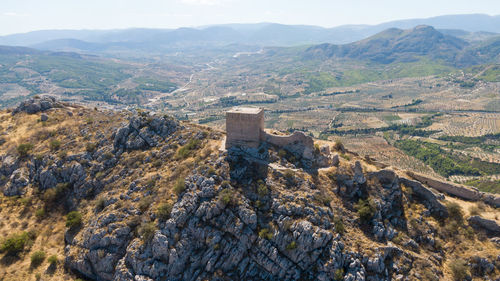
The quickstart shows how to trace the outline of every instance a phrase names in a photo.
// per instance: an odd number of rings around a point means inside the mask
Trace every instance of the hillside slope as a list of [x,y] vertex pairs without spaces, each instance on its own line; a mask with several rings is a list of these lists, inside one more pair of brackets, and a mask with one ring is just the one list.
[[[497,209],[479,203],[473,211],[461,209],[462,201],[436,194],[419,183],[408,179],[404,172],[378,168],[375,164],[347,151],[339,144],[332,147],[341,157],[337,164],[327,169],[307,171],[296,167],[299,161],[293,153],[264,144],[257,149],[235,149],[220,151],[223,133],[209,128],[142,111],[136,113],[104,111],[63,103],[45,97],[26,101],[14,110],[0,112],[0,191],[0,236],[0,280],[69,280],[79,278],[93,280],[448,280],[453,278],[460,280],[469,275],[474,279],[495,278],[500,271],[499,240],[481,228],[472,229],[466,219],[471,213],[483,216],[499,213]],[[328,149],[322,148],[315,153],[328,155]]]

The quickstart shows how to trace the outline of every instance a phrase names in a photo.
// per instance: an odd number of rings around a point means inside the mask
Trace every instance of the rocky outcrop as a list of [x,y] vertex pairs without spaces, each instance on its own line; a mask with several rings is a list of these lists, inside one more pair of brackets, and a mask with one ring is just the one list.
[[60,108],[64,106],[54,98],[49,96],[41,96],[43,97],[33,98],[22,102],[13,110],[12,114],[16,114],[21,112],[25,112],[29,114],[33,114],[41,112],[46,111],[52,108]]
[[160,116],[143,114],[141,115],[131,117],[128,124],[118,129],[114,136],[114,150],[117,151],[121,149],[124,150],[132,150],[143,149],[157,146],[162,141],[180,128],[179,122],[167,116],[158,117]]
[[500,225],[497,224],[496,221],[483,218],[479,216],[472,216],[468,218],[468,220],[469,224],[475,227],[481,228],[486,230],[494,234],[500,234]]
[[472,275],[481,277],[492,273],[495,269],[495,265],[486,258],[477,256],[474,256],[469,259],[469,263],[471,270]]
[[[374,236],[379,240],[391,240],[397,234],[396,227],[401,228],[406,228],[406,221],[404,216],[403,199],[403,194],[400,185],[398,176],[391,170],[380,170],[380,171],[367,174],[369,178],[376,178],[380,185],[371,186],[368,191],[376,206],[376,211],[371,223]],[[363,179],[366,183],[366,178]]]
[[96,280],[112,280],[115,273],[115,266],[125,253],[126,248],[132,236],[132,229],[127,223],[128,214],[121,212],[110,212],[101,215],[89,222],[81,232],[75,234],[70,230],[65,237],[66,246],[65,253],[66,258],[65,263],[68,267],[81,273],[89,278]]
[[[258,222],[256,212],[249,202],[230,186],[217,186],[218,179],[194,175],[186,180],[187,190],[182,197],[174,206],[169,220],[160,224],[151,241],[144,243],[138,239],[133,240],[127,248],[126,254],[118,264],[114,279],[122,280],[135,276],[143,276],[152,280],[164,279],[173,280],[188,280],[211,279],[222,271],[230,279],[249,280],[276,279],[297,280],[314,278],[309,270],[327,256],[332,246],[333,234],[321,224],[321,215],[312,220],[320,225],[309,221],[309,217],[316,214],[314,210],[292,209],[283,209],[284,204],[276,203],[272,204],[274,222],[277,227],[268,227],[264,232]],[[238,203],[226,203],[217,196],[224,190],[231,190],[237,198]],[[315,211],[325,212],[326,217],[331,211],[319,209]],[[285,197],[274,200],[287,200]]]
[[5,196],[20,196],[24,194],[25,192],[25,188],[28,184],[29,183],[27,175],[27,172],[22,168],[15,170],[11,175],[9,184],[6,187],[3,192]]

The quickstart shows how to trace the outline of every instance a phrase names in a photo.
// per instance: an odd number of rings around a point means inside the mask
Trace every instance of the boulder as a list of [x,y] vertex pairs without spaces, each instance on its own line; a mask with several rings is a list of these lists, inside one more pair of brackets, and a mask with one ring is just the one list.
[[13,172],[10,178],[10,182],[4,190],[3,192],[5,196],[20,196],[24,194],[25,192],[25,188],[29,183],[27,175],[25,169],[21,168]]
[[468,218],[468,220],[469,224],[475,227],[484,229],[488,231],[489,232],[496,234],[500,234],[500,225],[497,224],[496,221],[483,218],[479,216],[472,216]]

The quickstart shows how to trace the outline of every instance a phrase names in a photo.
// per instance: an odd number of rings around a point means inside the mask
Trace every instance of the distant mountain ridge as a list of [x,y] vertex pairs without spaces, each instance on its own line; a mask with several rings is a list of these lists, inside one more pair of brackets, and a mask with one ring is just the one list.
[[[135,48],[139,46],[163,49],[167,45],[176,47],[203,46],[217,46],[233,44],[249,44],[261,46],[288,46],[325,43],[342,44],[354,42],[366,38],[389,28],[407,29],[419,25],[431,25],[437,29],[456,30],[463,35],[456,36],[471,36],[470,33],[481,32],[481,36],[491,36],[495,33],[500,33],[500,16],[492,16],[477,14],[471,15],[451,15],[422,19],[416,19],[393,21],[376,25],[347,25],[330,28],[302,25],[287,25],[272,23],[244,24],[228,24],[207,26],[196,28],[158,29],[138,28],[119,30],[44,30],[4,36],[0,36],[0,45],[31,46],[37,48],[55,50],[65,50],[71,42],[62,40],[78,40],[93,44],[86,45],[80,42],[77,49],[84,51],[91,51],[97,49],[104,50],[118,46],[126,48]],[[75,47],[76,41],[73,41],[71,47]]]
[[432,59],[441,59],[447,61],[454,61],[458,53],[471,44],[464,40],[448,35],[442,33],[430,26],[421,25],[412,29],[406,30],[391,28],[377,34],[366,39],[353,43],[343,45],[323,44],[311,47],[306,50],[304,56],[307,58],[348,58],[362,60],[370,60],[375,62],[387,64],[396,61],[406,62],[416,60],[416,56],[428,56]]

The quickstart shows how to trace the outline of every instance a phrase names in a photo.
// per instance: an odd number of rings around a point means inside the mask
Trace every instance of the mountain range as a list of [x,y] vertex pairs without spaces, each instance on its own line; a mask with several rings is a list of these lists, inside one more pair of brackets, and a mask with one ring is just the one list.
[[465,40],[440,32],[431,26],[421,25],[410,29],[404,30],[395,28],[391,28],[365,39],[353,43],[341,45],[336,45],[327,43],[313,46],[307,49],[304,53],[304,58],[345,58],[361,60],[367,60],[384,64],[395,62],[409,62],[418,60],[420,57],[425,56],[432,60],[441,60],[445,62],[459,66],[465,66],[483,63],[487,62],[498,61],[500,41],[499,37],[492,39],[486,40],[480,43],[471,43]]
[[44,30],[4,36],[0,37],[0,45],[28,46],[40,49],[58,51],[113,52],[123,50],[164,51],[176,51],[192,47],[218,47],[233,44],[261,46],[289,46],[326,43],[337,44],[351,43],[368,37],[390,28],[408,29],[418,25],[430,25],[446,34],[452,35],[470,41],[491,37],[500,32],[500,16],[492,16],[480,14],[471,14],[467,15],[449,15],[423,19],[414,19],[393,21],[376,25],[347,25],[330,28],[304,25],[287,25],[272,23],[244,24],[230,24],[206,26],[194,28],[160,29],[137,28],[120,30]]

